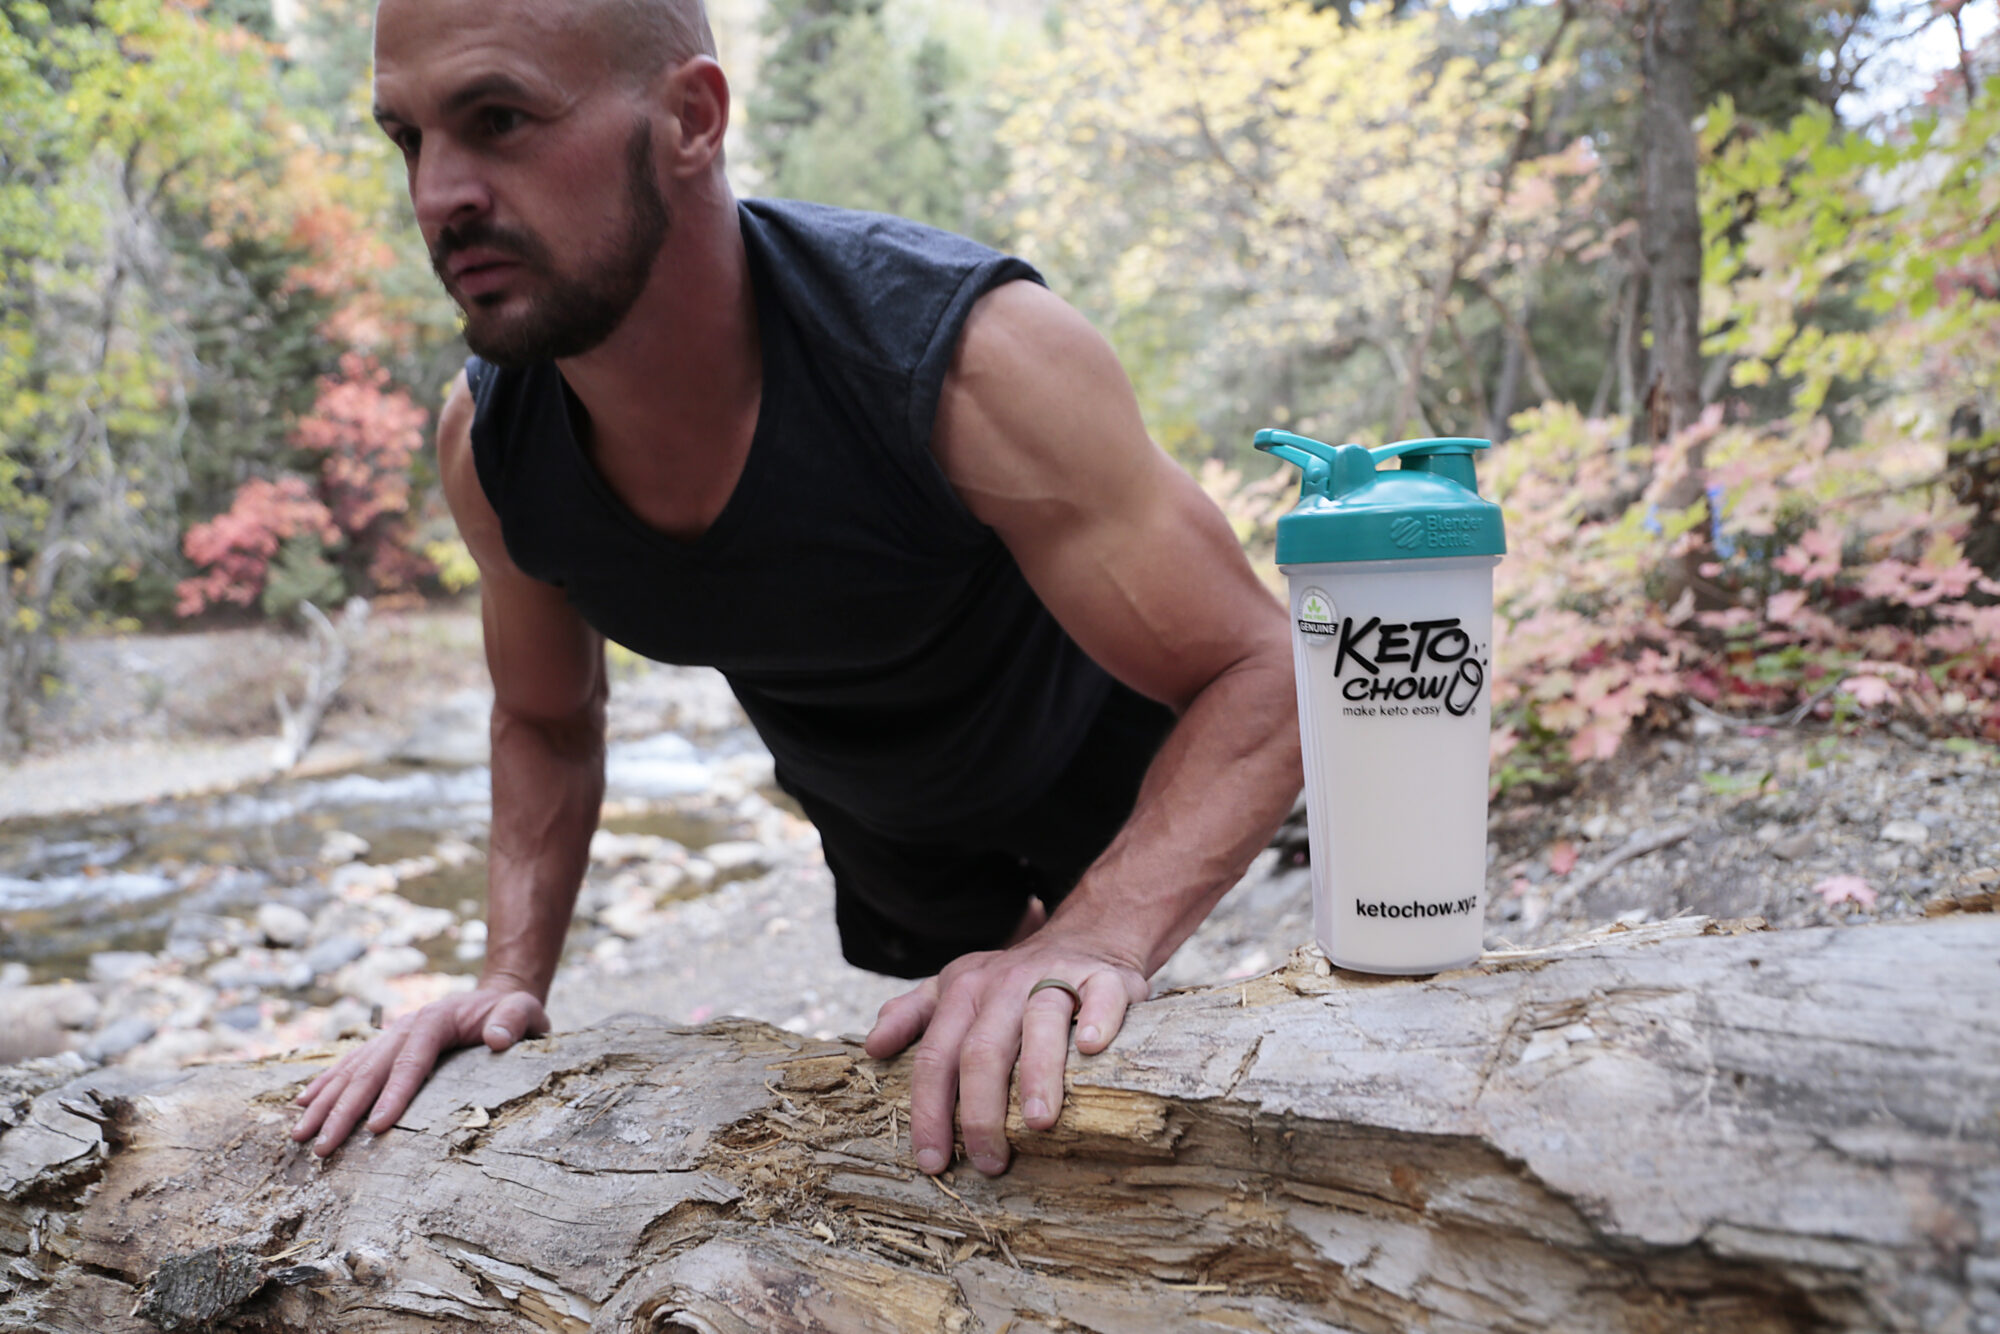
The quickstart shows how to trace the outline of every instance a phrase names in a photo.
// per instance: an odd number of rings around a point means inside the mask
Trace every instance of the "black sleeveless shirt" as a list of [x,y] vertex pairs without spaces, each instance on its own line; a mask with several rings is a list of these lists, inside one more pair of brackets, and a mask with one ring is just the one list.
[[1008,280],[1041,280],[1030,266],[964,239],[899,219],[794,202],[745,200],[738,205],[759,323],[764,379],[756,429],[741,479],[713,526],[696,541],[680,542],[651,527],[616,497],[572,432],[569,393],[553,362],[508,371],[472,358],[467,367],[476,408],[471,436],[476,468],[513,562],[527,575],[559,587],[587,622],[611,640],[654,660],[720,668],[776,760],[780,783],[836,805],[882,833],[919,837],[975,829],[1023,810],[1070,761],[1112,684],[1036,598],[1002,541],[964,507],[930,451],[934,417],[964,321],[981,295]]

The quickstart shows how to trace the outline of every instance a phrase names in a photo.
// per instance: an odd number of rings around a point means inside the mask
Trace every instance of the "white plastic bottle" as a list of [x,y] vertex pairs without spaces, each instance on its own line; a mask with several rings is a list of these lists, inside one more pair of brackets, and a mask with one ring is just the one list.
[[[1489,442],[1463,439],[1411,440],[1371,450],[1267,430],[1257,433],[1257,446],[1303,468],[1300,504],[1278,524],[1278,561],[1289,582],[1318,942],[1335,965],[1373,973],[1429,973],[1470,964],[1481,952],[1483,932],[1492,652],[1492,572],[1506,546],[1499,507],[1477,496],[1471,456]],[[1378,470],[1390,458],[1401,458],[1402,470]]]

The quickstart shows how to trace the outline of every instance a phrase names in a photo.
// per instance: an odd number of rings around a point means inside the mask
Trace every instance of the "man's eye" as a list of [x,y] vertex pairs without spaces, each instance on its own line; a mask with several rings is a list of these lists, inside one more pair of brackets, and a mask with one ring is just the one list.
[[400,130],[391,135],[392,143],[406,156],[414,156],[417,152],[420,145],[420,134],[413,130]]
[[523,117],[518,111],[504,108],[487,108],[480,113],[480,121],[483,129],[490,135],[504,135],[516,128],[522,123]]

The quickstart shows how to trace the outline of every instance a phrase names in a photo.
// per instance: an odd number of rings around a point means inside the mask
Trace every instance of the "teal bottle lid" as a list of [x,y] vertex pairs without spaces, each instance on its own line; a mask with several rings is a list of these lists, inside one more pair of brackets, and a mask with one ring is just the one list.
[[[1281,430],[1265,429],[1254,435],[1255,447],[1300,467],[1303,473],[1299,503],[1277,523],[1277,563],[1281,566],[1462,556],[1497,556],[1506,553],[1501,507],[1478,496],[1473,453],[1492,447],[1488,440],[1464,438],[1412,439],[1370,449],[1356,444],[1333,445]],[[1400,457],[1401,470],[1378,471],[1378,463]]]

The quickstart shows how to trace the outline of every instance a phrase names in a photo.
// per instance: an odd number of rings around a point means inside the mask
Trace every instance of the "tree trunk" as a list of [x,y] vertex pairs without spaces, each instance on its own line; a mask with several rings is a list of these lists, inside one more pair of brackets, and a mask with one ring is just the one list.
[[[1663,442],[1691,426],[1700,413],[1699,288],[1702,256],[1694,121],[1694,56],[1700,0],[1650,0],[1643,56],[1646,120],[1643,147],[1643,197],[1641,229],[1649,274],[1652,356],[1647,390],[1651,439]],[[1687,503],[1700,496],[1699,477],[1693,477],[1694,494]]]
[[158,1329],[292,1331],[988,1331],[1567,1331],[1726,1334],[1816,1330],[1981,1331],[2000,1306],[2000,916],[1963,916],[1907,925],[1783,932],[1686,920],[1543,951],[1490,955],[1475,968],[1421,980],[1323,974],[1304,951],[1278,973],[1138,1006],[1111,1052],[1075,1062],[1062,1123],[1045,1135],[1015,1127],[1016,1164],[1006,1177],[929,1180],[908,1167],[907,1059],[890,1064],[743,1021],[676,1030],[639,1017],[448,1060],[392,1133],[347,1146],[323,1166],[284,1137],[290,1100],[320,1060],[296,1059],[159,1074],[103,1069],[33,1096],[0,1096],[0,1329],[107,1334]]

